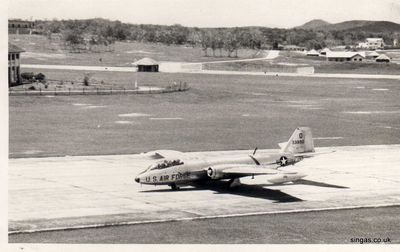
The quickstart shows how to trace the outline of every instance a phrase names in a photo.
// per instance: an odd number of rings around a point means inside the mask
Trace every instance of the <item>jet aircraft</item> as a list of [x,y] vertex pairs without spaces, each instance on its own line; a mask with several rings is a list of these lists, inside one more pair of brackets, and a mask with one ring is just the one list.
[[178,151],[168,150],[158,150],[148,154],[159,160],[151,165],[135,178],[136,183],[155,185],[168,185],[174,190],[179,189],[179,186],[190,185],[194,183],[198,184],[205,181],[214,180],[228,180],[228,187],[231,188],[240,185],[240,178],[250,176],[253,178],[258,175],[267,175],[268,182],[275,184],[283,184],[301,179],[307,175],[298,172],[282,170],[280,168],[297,163],[304,158],[315,156],[314,144],[310,127],[300,127],[295,129],[292,135],[288,141],[278,145],[282,148],[276,153],[270,154],[256,154],[257,149],[250,155],[227,159],[228,158],[209,158],[205,159],[194,157],[190,157],[184,153]]

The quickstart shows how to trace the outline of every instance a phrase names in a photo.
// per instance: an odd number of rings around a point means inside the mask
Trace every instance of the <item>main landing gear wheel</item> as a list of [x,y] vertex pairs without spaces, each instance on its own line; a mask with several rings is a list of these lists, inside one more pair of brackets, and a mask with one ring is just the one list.
[[228,185],[228,190],[230,190],[238,187],[242,184],[241,183],[239,178],[237,178],[229,180]]
[[172,190],[179,190],[179,188],[175,183],[173,184],[168,185],[170,186]]

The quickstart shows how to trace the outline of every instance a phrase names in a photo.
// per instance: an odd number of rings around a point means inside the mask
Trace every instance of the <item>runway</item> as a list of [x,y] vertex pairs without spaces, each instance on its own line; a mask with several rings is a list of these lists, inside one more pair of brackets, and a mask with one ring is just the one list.
[[[143,155],[78,156],[62,157],[9,159],[9,234],[29,232],[72,229],[133,224],[165,222],[172,221],[259,215],[266,214],[308,212],[312,211],[400,205],[400,174],[398,170],[400,166],[400,145],[373,145],[369,146],[352,146],[316,148],[317,151],[335,150],[335,152],[314,157],[285,168],[308,174],[303,180],[290,185],[266,185],[264,176],[242,179],[242,186],[233,191],[227,191],[221,182],[203,189],[189,187],[173,192],[166,186],[147,186],[136,184],[133,180],[135,176],[154,161]],[[188,153],[189,156],[226,157],[250,154],[250,150],[236,151]],[[274,150],[259,150],[266,153]]]

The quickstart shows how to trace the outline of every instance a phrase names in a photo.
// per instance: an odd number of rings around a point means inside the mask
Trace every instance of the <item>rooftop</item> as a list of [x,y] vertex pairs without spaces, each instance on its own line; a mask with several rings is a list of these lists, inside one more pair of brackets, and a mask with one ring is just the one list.
[[309,51],[308,50],[307,55],[319,55],[319,53],[314,49],[313,49]]
[[156,65],[160,64],[156,61],[150,58],[144,57],[146,58],[143,58],[133,63],[133,65]]
[[380,55],[375,59],[380,60],[390,60],[390,59],[387,55],[383,54]]
[[375,42],[380,41],[384,40],[381,38],[380,38],[368,38],[365,40],[373,42],[373,41],[377,41]]
[[366,52],[366,55],[369,56],[378,56],[381,55],[376,52],[376,51],[372,51],[370,52]]
[[330,49],[326,47],[326,49],[325,47],[322,51],[321,49],[321,52],[327,52],[325,53],[330,52],[332,51]]
[[332,51],[328,51],[326,55],[327,58],[351,58],[357,55],[362,56],[360,57],[365,57],[365,53],[363,52],[355,52],[339,51],[340,52]]

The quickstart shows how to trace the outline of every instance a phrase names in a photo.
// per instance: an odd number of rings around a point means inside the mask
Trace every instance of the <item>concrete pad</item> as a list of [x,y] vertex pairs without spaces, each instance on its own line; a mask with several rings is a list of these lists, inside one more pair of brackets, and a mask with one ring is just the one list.
[[[304,180],[288,185],[267,185],[265,176],[241,179],[244,185],[231,192],[220,186],[200,190],[192,187],[183,188],[179,191],[172,191],[166,186],[157,186],[139,185],[133,180],[137,174],[154,161],[143,155],[77,156],[42,158],[9,159],[9,232],[13,233],[126,224],[179,220],[287,212],[310,211],[325,209],[335,209],[374,206],[400,205],[400,149],[400,145],[376,145],[374,146],[354,146],[317,148],[317,151],[337,150],[335,152],[314,157],[303,161],[294,166],[285,167],[285,169],[299,171],[308,175]],[[200,156],[228,158],[233,156],[250,154],[252,150],[230,151],[188,153],[189,156]],[[274,152],[277,150],[259,150],[260,153]]]

